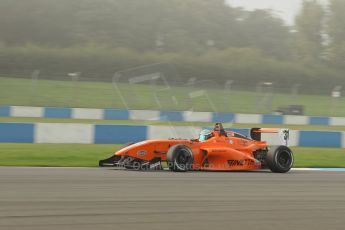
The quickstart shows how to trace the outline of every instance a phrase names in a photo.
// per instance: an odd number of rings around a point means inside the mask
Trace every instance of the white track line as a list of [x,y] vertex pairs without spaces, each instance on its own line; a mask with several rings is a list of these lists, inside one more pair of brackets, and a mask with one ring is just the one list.
[[291,170],[298,171],[345,171],[345,168],[294,168]]

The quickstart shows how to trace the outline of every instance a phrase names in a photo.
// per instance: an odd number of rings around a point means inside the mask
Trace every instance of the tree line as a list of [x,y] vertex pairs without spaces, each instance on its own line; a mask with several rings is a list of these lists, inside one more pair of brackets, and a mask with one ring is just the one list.
[[[345,19],[341,16],[345,10],[345,2],[341,0],[330,0],[329,6],[325,7],[314,1],[304,1],[302,9],[297,17],[295,26],[288,26],[272,12],[265,10],[248,11],[225,4],[223,0],[96,0],[25,0],[0,0],[0,71],[9,73],[24,70],[41,69],[47,78],[59,73],[78,71],[83,72],[83,77],[92,77],[102,80],[109,80],[114,72],[131,67],[157,62],[166,62],[174,64],[180,77],[185,80],[189,78],[214,79],[220,82],[231,80],[249,85],[264,81],[271,81],[283,87],[298,84],[309,86],[316,91],[345,83],[345,79],[342,75],[345,67]],[[175,76],[168,76],[173,81]]]

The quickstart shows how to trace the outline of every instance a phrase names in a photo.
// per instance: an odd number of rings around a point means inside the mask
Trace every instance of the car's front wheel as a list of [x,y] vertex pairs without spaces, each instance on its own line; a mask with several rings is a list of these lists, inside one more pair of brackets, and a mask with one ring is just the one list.
[[185,172],[191,169],[192,169],[193,157],[193,156],[192,152],[190,148],[184,145],[175,145],[170,148],[167,154],[167,161],[169,169],[176,172]]

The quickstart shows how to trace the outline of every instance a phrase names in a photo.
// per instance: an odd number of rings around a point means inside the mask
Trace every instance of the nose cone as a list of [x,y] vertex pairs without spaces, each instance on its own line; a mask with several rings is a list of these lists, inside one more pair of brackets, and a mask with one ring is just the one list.
[[133,156],[140,155],[140,152],[147,151],[152,145],[153,147],[154,141],[143,141],[125,147],[119,150],[115,153],[115,155],[120,156]]
[[115,155],[120,156],[125,156],[128,151],[127,149],[126,151],[127,148],[128,147],[121,149],[116,152],[115,151]]

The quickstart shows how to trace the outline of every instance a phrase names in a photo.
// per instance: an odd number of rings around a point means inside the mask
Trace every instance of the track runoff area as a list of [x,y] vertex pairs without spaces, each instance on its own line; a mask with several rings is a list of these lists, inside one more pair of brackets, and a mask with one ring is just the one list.
[[30,230],[63,229],[149,229],[256,229],[278,230],[293,229],[344,229],[345,223],[345,171],[323,171],[293,170],[285,174],[272,173],[268,171],[246,172],[198,172],[176,173],[168,171],[125,171],[112,168],[58,168],[0,167],[0,229],[23,229]]

